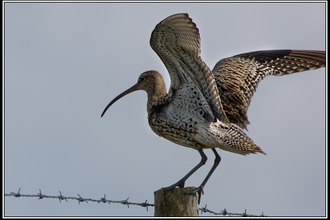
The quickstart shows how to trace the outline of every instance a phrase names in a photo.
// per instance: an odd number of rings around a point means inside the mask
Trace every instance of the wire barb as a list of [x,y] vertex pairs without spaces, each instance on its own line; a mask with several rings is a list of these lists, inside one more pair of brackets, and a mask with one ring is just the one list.
[[44,197],[41,192],[41,189],[39,189],[39,195],[38,193],[39,199],[43,199]]
[[61,191],[58,192],[60,193],[59,200],[61,204],[61,200],[66,200],[67,202],[67,199],[62,195]]
[[104,194],[104,198],[103,196],[98,203],[102,202],[103,203],[107,203],[108,201],[109,205],[110,203],[111,202],[106,200],[106,194]]
[[123,200],[122,199],[121,204],[127,204],[128,209],[129,208],[129,204],[128,199],[130,198],[125,199],[127,200]]
[[21,188],[20,187],[17,193],[11,192],[12,195],[13,193],[15,197],[20,197],[20,192]]
[[78,200],[77,198],[79,205],[81,201],[82,202],[86,201],[88,204],[88,201],[80,196],[81,195],[77,194],[79,197],[79,198]]
[[148,207],[149,203],[147,203],[147,199],[144,203],[141,203],[142,208],[143,207],[146,207],[146,211],[148,211]]

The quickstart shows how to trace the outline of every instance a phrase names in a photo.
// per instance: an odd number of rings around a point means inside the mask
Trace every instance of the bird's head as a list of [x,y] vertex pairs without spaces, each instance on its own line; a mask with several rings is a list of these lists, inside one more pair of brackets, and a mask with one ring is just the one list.
[[128,94],[138,90],[143,90],[147,92],[148,96],[148,102],[166,95],[166,88],[162,75],[160,74],[156,71],[151,70],[143,73],[139,76],[137,83],[125,91],[120,94],[111,101],[106,107],[101,115],[101,117],[102,117],[110,106],[118,100]]

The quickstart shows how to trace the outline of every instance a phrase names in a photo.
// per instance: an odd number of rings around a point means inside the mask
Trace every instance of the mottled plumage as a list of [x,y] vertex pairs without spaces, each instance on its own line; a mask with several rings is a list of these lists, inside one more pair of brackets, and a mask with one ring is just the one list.
[[259,82],[268,75],[274,75],[279,76],[319,68],[325,66],[325,52],[308,50],[281,50],[259,51],[241,54],[221,60],[217,63],[212,71],[208,67],[202,60],[200,56],[200,38],[198,30],[187,14],[177,14],[169,17],[159,23],[151,34],[150,45],[162,60],[168,70],[171,80],[171,85],[167,94],[163,77],[156,71],[147,71],[141,74],[136,84],[113,99],[103,111],[102,116],[113,103],[125,95],[137,90],[145,90],[148,95],[147,107],[149,124],[152,130],[158,135],[177,144],[198,150],[202,159],[191,171],[176,183],[163,189],[170,190],[177,186],[184,187],[185,180],[207,161],[207,159],[202,149],[211,148],[215,155],[215,162],[201,185],[195,189],[192,193],[198,192],[200,198],[204,186],[221,160],[215,149],[216,148],[244,155],[257,152],[265,154],[242,130],[234,125],[245,128],[248,123],[247,110],[250,102]]
[[270,50],[266,51],[258,51],[241,54],[220,60],[215,66],[212,71],[218,88],[223,107],[227,117],[231,123],[235,123],[240,127],[246,129],[246,125],[249,124],[247,114],[247,110],[250,104],[251,99],[260,81],[269,75],[280,76],[308,70],[316,69],[321,67],[325,67],[325,51],[301,50]]

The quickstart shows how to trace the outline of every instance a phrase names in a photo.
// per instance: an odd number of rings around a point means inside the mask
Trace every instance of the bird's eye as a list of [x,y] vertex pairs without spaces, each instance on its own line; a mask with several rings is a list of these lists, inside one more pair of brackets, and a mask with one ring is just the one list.
[[141,77],[140,80],[140,82],[143,82],[144,81],[144,77]]

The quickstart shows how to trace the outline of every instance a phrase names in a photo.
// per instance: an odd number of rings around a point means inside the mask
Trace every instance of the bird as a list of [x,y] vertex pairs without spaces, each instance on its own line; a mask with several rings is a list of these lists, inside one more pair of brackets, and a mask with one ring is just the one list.
[[267,155],[243,130],[247,130],[248,120],[247,111],[254,93],[261,80],[270,75],[278,76],[287,75],[298,72],[317,69],[326,66],[326,58],[325,51],[313,50],[264,50],[244,53],[222,59],[217,63],[212,70],[205,64],[201,57],[200,36],[198,28],[186,12],[169,16],[156,25],[151,35],[150,46],[157,54],[164,64],[170,76],[171,82],[168,92],[162,75],[158,71],[150,70],[142,73],[138,78],[137,83],[114,98],[106,107],[102,113],[101,118],[113,103],[130,93],[139,90],[146,91],[148,98],[147,103],[148,123],[154,133],[176,144],[197,150],[201,157],[200,162],[179,181],[161,189],[168,190],[178,187],[183,188],[187,179],[197,170],[206,163],[207,159],[203,149],[211,149],[215,156],[213,165],[201,184],[185,194],[198,194],[198,205],[204,190],[204,186],[222,159],[217,152],[216,148],[242,155],[259,153]]

